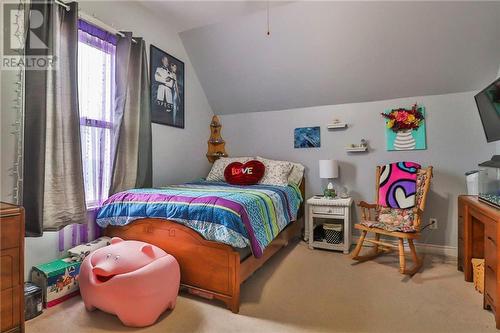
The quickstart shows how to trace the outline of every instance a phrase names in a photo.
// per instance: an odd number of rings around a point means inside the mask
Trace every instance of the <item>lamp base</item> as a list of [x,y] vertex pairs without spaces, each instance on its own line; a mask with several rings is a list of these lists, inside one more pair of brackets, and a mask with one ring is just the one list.
[[324,197],[327,198],[332,199],[336,197],[336,193],[333,187],[333,186],[332,182],[330,182],[327,187],[328,188],[324,189]]

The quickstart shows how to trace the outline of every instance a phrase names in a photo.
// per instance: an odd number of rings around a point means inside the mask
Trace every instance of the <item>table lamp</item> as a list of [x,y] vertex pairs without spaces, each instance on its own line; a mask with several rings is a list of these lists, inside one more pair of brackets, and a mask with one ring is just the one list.
[[[336,160],[319,160],[319,174],[321,179],[326,179],[330,180],[338,177],[338,164]],[[324,196],[329,198],[333,198],[335,196],[335,192],[333,187],[333,183],[330,181],[327,186],[327,187],[324,191]]]

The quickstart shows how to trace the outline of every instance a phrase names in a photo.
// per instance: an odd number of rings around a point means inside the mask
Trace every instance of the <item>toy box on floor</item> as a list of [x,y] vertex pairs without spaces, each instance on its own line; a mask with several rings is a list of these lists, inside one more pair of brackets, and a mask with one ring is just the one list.
[[92,241],[85,244],[82,244],[68,250],[68,256],[72,258],[73,260],[82,261],[91,253],[96,250],[103,247],[110,245],[111,238],[104,236]]
[[50,307],[56,305],[67,299],[79,294],[78,276],[79,274],[81,261],[72,261],[71,258],[64,258],[40,265],[34,266],[31,273],[31,281],[42,288],[44,307]]

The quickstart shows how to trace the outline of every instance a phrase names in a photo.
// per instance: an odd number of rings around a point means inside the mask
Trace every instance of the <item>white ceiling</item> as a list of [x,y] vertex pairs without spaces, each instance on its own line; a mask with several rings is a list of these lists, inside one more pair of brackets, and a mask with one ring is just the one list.
[[[209,25],[227,20],[236,19],[241,16],[247,15],[267,9],[267,1],[174,1],[161,1],[141,0],[140,4],[169,21],[170,25],[175,28],[179,32],[189,30],[195,28]],[[271,7],[288,3],[286,1],[273,1],[269,2]]]
[[359,102],[415,96],[451,93],[480,89],[495,79],[500,63],[500,2],[476,2],[293,2],[271,8],[271,37],[266,36],[266,16],[265,3],[231,2],[184,4],[165,2],[153,4],[165,7],[165,18],[180,21],[181,30],[192,29],[179,33],[214,112],[220,114],[286,109],[311,106]]

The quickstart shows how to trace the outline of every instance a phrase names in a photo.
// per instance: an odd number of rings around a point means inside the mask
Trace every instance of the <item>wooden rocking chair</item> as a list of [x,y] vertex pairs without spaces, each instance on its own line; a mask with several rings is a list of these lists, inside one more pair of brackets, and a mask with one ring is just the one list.
[[[382,207],[378,205],[379,182],[381,173],[381,168],[379,165],[376,172],[376,200],[377,204],[369,204],[363,201],[358,204],[361,210],[361,223],[355,224],[355,228],[362,232],[355,249],[352,254],[352,259],[360,261],[366,261],[374,258],[385,252],[389,252],[393,249],[398,249],[399,253],[400,269],[400,274],[414,275],[422,266],[422,258],[417,255],[413,240],[420,238],[420,228],[422,216],[432,176],[432,167],[419,169],[417,177],[417,189],[415,201],[416,201],[415,207],[411,209],[413,213],[412,223],[414,232],[391,231],[378,226],[384,224],[378,223],[380,212]],[[407,240],[414,265],[410,270],[406,268],[404,244],[404,240]],[[373,244],[374,246],[370,252],[364,255],[359,255],[365,241]],[[380,240],[380,235],[395,237],[399,240],[397,245],[386,242]],[[369,239],[365,237],[369,231],[375,234],[374,239]],[[391,208],[383,208],[386,210],[394,210]]]

